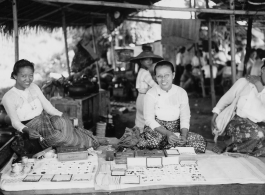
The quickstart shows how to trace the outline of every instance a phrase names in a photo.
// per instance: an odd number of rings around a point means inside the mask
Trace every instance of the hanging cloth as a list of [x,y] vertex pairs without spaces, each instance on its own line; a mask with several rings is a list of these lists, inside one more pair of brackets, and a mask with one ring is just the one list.
[[162,44],[172,44],[176,45],[181,46],[198,42],[199,38],[199,33],[201,22],[200,20],[190,19],[162,19],[162,33],[161,31],[162,37]]

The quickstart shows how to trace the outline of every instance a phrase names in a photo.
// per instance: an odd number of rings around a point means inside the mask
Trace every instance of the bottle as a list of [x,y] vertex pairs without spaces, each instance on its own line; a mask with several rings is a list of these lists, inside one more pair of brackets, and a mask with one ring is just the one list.
[[109,145],[106,151],[106,161],[113,161],[114,159],[114,148],[113,150],[112,145]]
[[112,115],[108,114],[106,120],[107,125],[106,128],[106,137],[113,137],[114,135],[113,136],[114,132],[114,127],[113,122]]

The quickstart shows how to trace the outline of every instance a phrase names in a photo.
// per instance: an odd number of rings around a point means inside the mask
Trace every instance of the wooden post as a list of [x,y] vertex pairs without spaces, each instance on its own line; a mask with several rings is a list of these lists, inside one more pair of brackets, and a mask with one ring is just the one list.
[[247,72],[247,63],[250,57],[251,47],[252,36],[252,32],[253,18],[249,18],[248,21],[247,37],[246,53],[245,54],[244,60],[243,64],[244,63],[243,75],[244,77]]
[[[196,8],[196,0],[193,0],[193,8]],[[197,19],[197,14],[198,13],[194,12],[193,11],[194,19]]]
[[[192,4],[192,0],[189,0],[189,7],[192,8],[193,7]],[[192,13],[194,12],[190,12],[191,16],[191,19],[193,19],[193,14]]]
[[205,89],[204,80],[203,76],[202,67],[201,56],[200,56],[197,43],[195,45],[195,51],[197,52],[197,56],[199,60],[200,68],[199,67],[200,75],[201,84],[202,92],[202,96],[205,97],[206,96]]
[[111,29],[109,28],[111,25],[110,21],[111,21],[109,14],[107,14],[106,17],[107,28],[108,34],[109,34],[111,39],[110,42],[110,59],[113,70],[115,71],[116,67],[115,52],[114,45],[115,39],[115,35],[112,36],[111,31]]
[[206,8],[209,9],[209,0],[205,0],[206,2]]
[[115,39],[112,39],[111,42],[111,57],[112,61],[113,65],[112,63],[112,68],[113,68],[115,72],[116,68],[116,61],[115,54],[114,43]]
[[[235,15],[230,15],[230,41],[231,55],[231,59],[232,75],[232,82],[235,83],[236,81],[236,72],[235,55]],[[230,9],[233,10],[234,10],[234,0],[230,0]]]
[[64,36],[65,48],[66,57],[68,72],[69,76],[69,78],[71,74],[69,60],[68,50],[67,37],[67,30],[66,26],[65,13],[66,12],[62,11],[62,18],[63,32]]
[[13,34],[14,38],[15,52],[15,61],[16,63],[19,59],[19,43],[18,28],[17,10],[17,5],[16,0],[12,0],[13,12],[13,22],[14,30]]
[[[96,42],[95,41],[95,37],[94,26],[94,22],[92,22],[92,27],[91,25],[92,29],[92,33],[93,45],[94,52],[98,55]],[[101,85],[100,76],[100,72],[99,67],[97,59],[95,63],[96,63],[96,69],[98,78],[99,90],[101,90]]]
[[208,26],[208,46],[209,58],[210,74],[211,91],[212,107],[213,109],[215,106],[216,102],[215,89],[213,76],[212,65],[213,65],[212,56],[211,49],[212,51],[212,40],[211,19],[209,19]]

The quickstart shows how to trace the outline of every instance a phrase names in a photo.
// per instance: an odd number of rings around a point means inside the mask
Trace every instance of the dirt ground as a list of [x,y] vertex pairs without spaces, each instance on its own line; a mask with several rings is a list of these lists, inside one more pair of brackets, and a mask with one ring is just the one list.
[[208,140],[212,140],[213,138],[213,136],[211,132],[211,126],[212,108],[211,97],[204,97],[206,98],[198,97],[189,97],[190,106],[191,114],[190,127],[190,131],[195,132],[202,135]]

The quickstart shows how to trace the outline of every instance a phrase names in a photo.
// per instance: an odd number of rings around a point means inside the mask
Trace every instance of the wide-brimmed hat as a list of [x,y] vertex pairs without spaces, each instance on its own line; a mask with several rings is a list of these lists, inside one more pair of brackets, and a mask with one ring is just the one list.
[[142,59],[149,58],[151,58],[153,61],[153,63],[163,60],[164,59],[160,56],[158,55],[156,55],[151,51],[144,51],[142,52],[137,56],[130,59],[131,62],[137,62]]

